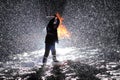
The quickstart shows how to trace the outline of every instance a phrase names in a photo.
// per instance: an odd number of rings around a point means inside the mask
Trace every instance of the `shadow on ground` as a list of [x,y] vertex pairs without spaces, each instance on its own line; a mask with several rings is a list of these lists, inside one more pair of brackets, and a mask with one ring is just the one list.
[[95,75],[99,73],[99,72],[100,71],[95,68],[86,64],[81,63],[79,62],[67,61],[67,64],[61,65],[48,66],[44,68],[40,67],[42,68],[39,68],[39,70],[35,70],[35,73],[24,75],[18,77],[22,79],[20,80],[101,80],[95,77]]

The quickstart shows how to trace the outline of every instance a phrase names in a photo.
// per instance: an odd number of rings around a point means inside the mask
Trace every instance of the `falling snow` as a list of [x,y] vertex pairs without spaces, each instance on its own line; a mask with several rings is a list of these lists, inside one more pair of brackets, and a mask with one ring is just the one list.
[[[58,0],[18,0],[0,0],[0,57],[1,55],[0,62],[0,77],[1,79],[6,78],[15,78],[11,76],[18,76],[18,74],[22,75],[31,73],[35,73],[32,69],[37,67],[37,68],[41,65],[41,61],[44,51],[44,39],[46,34],[45,29],[45,28],[47,24],[50,19],[46,17],[55,14],[53,13],[59,12],[62,16],[64,18],[64,22],[63,23],[71,34],[71,38],[69,39],[60,39],[60,43],[58,44],[57,45],[57,55],[59,60],[64,62],[65,61],[70,60],[70,64],[71,62],[72,64],[65,65],[69,67],[69,68],[66,67],[62,68],[64,71],[65,69],[64,74],[68,74],[66,78],[65,80],[69,80],[70,77],[72,80],[81,78],[82,73],[80,73],[76,70],[80,70],[84,67],[82,65],[86,66],[83,71],[83,72],[87,74],[87,70],[85,70],[85,68],[87,69],[91,68],[91,67],[86,67],[91,65],[92,69],[96,71],[99,70],[99,73],[95,73],[95,74],[91,72],[91,74],[94,74],[96,78],[94,79],[98,80],[97,78],[101,79],[102,80],[114,79],[119,80],[120,78],[120,64],[119,66],[120,60],[120,1],[118,0]],[[70,70],[71,67],[74,71],[68,73],[67,70]],[[49,60],[48,64],[52,63],[51,62],[51,57],[50,55]],[[50,75],[52,73],[48,72],[51,70],[51,69],[47,71]],[[17,80],[21,80],[20,76],[16,78],[20,78]],[[77,74],[76,78],[72,78]],[[73,74],[72,72],[76,72]],[[69,75],[73,75],[73,76],[69,76]]]

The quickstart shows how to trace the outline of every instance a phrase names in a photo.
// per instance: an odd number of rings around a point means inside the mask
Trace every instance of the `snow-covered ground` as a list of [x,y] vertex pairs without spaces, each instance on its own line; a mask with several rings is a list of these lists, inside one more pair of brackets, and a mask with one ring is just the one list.
[[[67,70],[71,70],[67,68],[67,66],[71,68],[70,66],[73,64],[80,64],[78,65],[77,65],[76,69],[80,67],[81,69],[82,64],[86,64],[87,65],[92,66],[98,70],[100,71],[96,74],[96,77],[102,80],[110,80],[114,79],[119,80],[120,78],[120,67],[119,62],[105,62],[105,60],[100,60],[99,57],[100,51],[99,49],[87,48],[80,48],[72,47],[58,48],[57,46],[57,56],[58,60],[62,62],[69,61],[73,61],[73,63],[68,65],[66,63],[66,66],[62,68],[63,72],[67,75],[70,75],[65,79],[68,80],[67,78],[69,78],[71,73],[72,75],[74,71],[75,75],[76,73],[80,73],[78,72],[75,73],[75,69],[73,72],[69,73],[67,73]],[[42,50],[39,50],[31,52],[25,52],[20,54],[14,55],[10,55],[10,61],[4,62],[0,62],[1,67],[0,68],[0,75],[1,79],[4,78],[14,78],[14,76],[23,75],[28,74],[35,73],[34,69],[39,69],[42,64],[42,58],[44,53],[44,49],[40,49]],[[53,66],[51,65],[52,61],[52,56],[50,52],[47,63],[48,66]],[[52,69],[50,69],[47,71],[49,75],[50,74],[50,70]],[[74,79],[77,80],[77,79],[78,78]],[[84,70],[86,71],[85,68]],[[76,63],[77,62],[79,63]],[[86,68],[87,70],[87,67]]]

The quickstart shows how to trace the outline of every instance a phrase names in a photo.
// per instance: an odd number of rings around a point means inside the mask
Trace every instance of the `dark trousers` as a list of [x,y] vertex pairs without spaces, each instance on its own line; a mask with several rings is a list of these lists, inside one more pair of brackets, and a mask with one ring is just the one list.
[[50,51],[51,51],[53,56],[53,60],[57,59],[56,58],[56,54],[55,43],[45,43],[45,51],[43,59],[43,63],[46,63],[47,62],[47,58],[49,55]]

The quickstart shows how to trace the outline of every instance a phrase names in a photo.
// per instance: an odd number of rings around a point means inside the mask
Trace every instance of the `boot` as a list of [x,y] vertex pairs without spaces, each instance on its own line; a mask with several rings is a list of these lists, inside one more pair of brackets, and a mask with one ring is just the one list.
[[56,58],[55,54],[53,57],[53,61],[55,62],[59,62]]
[[43,63],[42,67],[44,67],[45,66],[47,61],[47,57],[44,57],[43,59]]

